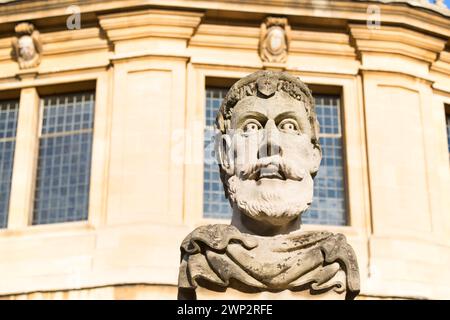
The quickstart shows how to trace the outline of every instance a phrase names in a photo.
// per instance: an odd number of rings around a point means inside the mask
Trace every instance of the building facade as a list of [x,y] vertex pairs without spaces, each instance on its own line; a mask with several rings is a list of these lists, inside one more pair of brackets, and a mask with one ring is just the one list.
[[[240,77],[261,69],[284,70],[301,78],[312,89],[321,126],[320,136],[324,157],[315,184],[314,204],[303,220],[305,230],[327,230],[344,233],[356,252],[361,272],[361,298],[450,298],[450,214],[450,11],[443,2],[407,1],[244,0],[240,1],[162,0],[94,0],[6,1],[0,3],[0,297],[7,299],[34,298],[63,299],[175,299],[181,241],[194,227],[209,223],[229,223],[230,211],[223,193],[213,152],[214,115],[229,87]],[[276,38],[272,44],[286,43],[284,55],[262,45],[274,20],[284,38]]]

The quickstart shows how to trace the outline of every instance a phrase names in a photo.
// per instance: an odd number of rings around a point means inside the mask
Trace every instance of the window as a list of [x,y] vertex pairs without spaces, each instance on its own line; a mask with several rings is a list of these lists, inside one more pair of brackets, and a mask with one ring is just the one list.
[[[446,119],[447,133],[447,140],[448,144],[449,158],[450,156],[450,113],[449,111],[446,115]],[[450,107],[449,108],[450,110]]]
[[7,224],[8,213],[11,183],[13,165],[17,123],[19,103],[16,99],[12,101],[0,101],[0,228],[5,228]]
[[204,133],[204,151],[204,188],[203,195],[204,199],[203,204],[203,210],[204,217],[211,218],[230,218],[232,214],[232,211],[228,201],[225,197],[222,183],[220,177],[218,165],[214,158],[214,140],[215,116],[228,90],[225,88],[207,88],[206,93],[206,121]]
[[320,168],[318,173],[314,180],[314,200],[312,206],[305,214],[302,219],[304,223],[310,223],[332,225],[347,225],[346,217],[345,188],[343,164],[342,129],[340,118],[340,100],[339,96],[314,95],[315,100],[316,112],[320,126],[320,141],[323,156]]
[[92,136],[93,132],[94,98],[94,93],[90,92],[71,94],[44,97],[41,101],[42,123],[40,135],[33,218],[32,224],[42,224],[86,220],[88,215]]
[[[315,178],[314,197],[313,206],[303,215],[303,223],[338,225],[343,225],[347,223],[346,216],[345,189],[343,164],[342,131],[340,116],[340,96],[315,95],[317,117],[320,123],[320,140],[323,153],[323,157],[319,173]],[[205,126],[205,147],[203,216],[207,218],[230,218],[232,213],[229,203],[225,197],[217,163],[213,159],[213,141],[215,116],[229,88],[206,87],[206,91]]]

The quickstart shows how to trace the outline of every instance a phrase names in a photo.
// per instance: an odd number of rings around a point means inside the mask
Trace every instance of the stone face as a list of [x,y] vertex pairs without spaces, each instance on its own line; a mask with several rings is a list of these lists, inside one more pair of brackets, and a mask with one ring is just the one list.
[[211,225],[199,227],[186,237],[181,246],[181,262],[178,287],[180,299],[196,299],[195,289],[199,286],[217,292],[232,288],[242,292],[253,293],[265,291],[278,292],[289,290],[295,292],[309,290],[311,296],[332,291],[348,299],[354,298],[359,292],[359,274],[356,256],[343,235],[326,232],[304,232],[300,230],[301,216],[311,205],[313,196],[313,178],[318,171],[321,159],[321,150],[318,138],[318,124],[311,93],[305,84],[296,78],[284,72],[259,71],[236,82],[226,96],[218,113],[216,123],[219,130],[216,139],[216,152],[225,192],[233,209],[232,225]]
[[21,69],[27,69],[37,67],[39,64],[42,51],[42,46],[39,33],[34,27],[33,24],[28,23],[20,23],[15,27],[15,31],[17,35],[12,41],[13,51],[14,55],[18,62]]

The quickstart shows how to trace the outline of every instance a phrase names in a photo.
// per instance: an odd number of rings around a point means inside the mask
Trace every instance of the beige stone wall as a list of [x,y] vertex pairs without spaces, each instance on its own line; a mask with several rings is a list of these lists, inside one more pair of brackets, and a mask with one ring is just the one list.
[[[137,284],[131,285],[121,285],[98,287],[92,288],[76,289],[60,291],[49,291],[0,296],[0,300],[87,300],[91,299],[100,300],[134,300],[138,299],[149,300],[170,300],[177,295],[177,286]],[[405,298],[392,296],[370,296],[362,294],[357,297],[357,300],[390,299],[398,300]],[[282,299],[284,300],[292,298],[283,293],[279,294],[270,294],[261,298],[265,299]],[[219,299],[229,299],[233,300],[239,297],[239,293],[233,294],[224,293]]]
[[[325,229],[344,233],[356,251],[361,269],[362,298],[384,297],[405,298],[450,298],[450,277],[446,267],[450,261],[450,174],[445,125],[444,103],[450,104],[450,17],[447,9],[426,10],[406,5],[379,4],[381,24],[379,29],[367,29],[368,4],[363,1],[299,1],[288,4],[277,1],[244,1],[240,3],[215,1],[153,1],[153,7],[146,1],[133,0],[119,1],[28,1],[0,6],[0,98],[15,89],[21,99],[8,228],[0,231],[0,296],[7,298],[82,299],[86,298],[131,299],[175,298],[179,257],[179,245],[185,235],[198,225],[216,221],[202,218],[204,93],[209,78],[237,79],[264,67],[258,55],[259,26],[266,15],[287,15],[292,28],[291,44],[285,70],[299,76],[317,92],[342,92],[345,151],[350,225],[341,227],[303,226],[307,230]],[[96,98],[89,215],[88,222],[30,226],[39,116],[39,96],[49,90],[75,90],[88,86],[96,89]],[[10,55],[14,24],[25,20],[34,23],[41,33],[44,51],[41,65],[30,73],[21,71]],[[67,5],[74,3],[80,6],[82,29],[66,30]]]

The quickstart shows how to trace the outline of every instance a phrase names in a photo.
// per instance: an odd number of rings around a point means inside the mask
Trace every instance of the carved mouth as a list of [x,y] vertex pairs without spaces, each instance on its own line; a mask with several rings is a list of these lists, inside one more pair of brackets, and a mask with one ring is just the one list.
[[274,164],[269,164],[269,165],[262,167],[258,172],[258,176],[257,174],[256,180],[267,179],[273,179],[286,180],[286,178],[283,173],[279,170],[279,166]]

